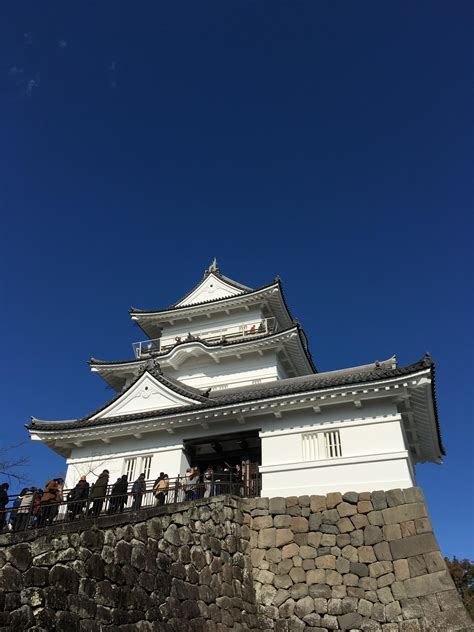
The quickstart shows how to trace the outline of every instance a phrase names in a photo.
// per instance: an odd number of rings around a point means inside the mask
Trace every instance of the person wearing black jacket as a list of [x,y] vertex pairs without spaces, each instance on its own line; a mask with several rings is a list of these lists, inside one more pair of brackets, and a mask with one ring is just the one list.
[[82,514],[86,502],[89,497],[90,487],[86,479],[86,476],[83,475],[75,487],[71,491],[68,496],[68,502],[74,501],[69,506],[68,512],[71,519],[74,519]]
[[127,502],[127,498],[128,482],[127,475],[123,475],[122,477],[118,478],[112,489],[108,513],[111,514],[123,512],[124,506]]
[[145,475],[143,472],[134,483],[132,487],[133,502],[132,509],[133,511],[140,509],[143,495],[146,491],[146,486]]
[[8,494],[7,492],[9,488],[9,483],[4,483],[0,485],[0,532],[6,525],[6,512],[5,510],[9,500]]

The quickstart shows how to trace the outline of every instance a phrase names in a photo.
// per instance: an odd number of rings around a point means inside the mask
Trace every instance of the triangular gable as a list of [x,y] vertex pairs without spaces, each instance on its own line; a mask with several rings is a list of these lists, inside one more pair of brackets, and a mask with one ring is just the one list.
[[98,419],[145,412],[152,410],[160,410],[196,404],[196,399],[187,397],[174,391],[147,372],[145,372],[129,389],[116,399],[108,406],[89,419]]
[[240,289],[226,282],[222,277],[210,272],[195,289],[179,302],[175,304],[175,307],[179,307],[222,298],[226,298],[240,294],[244,292],[244,288]]

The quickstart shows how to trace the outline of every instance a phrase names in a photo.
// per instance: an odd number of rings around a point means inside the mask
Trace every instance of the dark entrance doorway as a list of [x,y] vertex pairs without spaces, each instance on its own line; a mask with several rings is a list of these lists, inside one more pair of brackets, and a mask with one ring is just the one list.
[[190,465],[200,469],[201,475],[210,465],[215,471],[230,466],[234,469],[237,463],[242,467],[243,486],[247,495],[255,495],[259,488],[259,476],[258,469],[261,462],[261,441],[257,430],[243,432],[208,436],[184,441],[184,449]]

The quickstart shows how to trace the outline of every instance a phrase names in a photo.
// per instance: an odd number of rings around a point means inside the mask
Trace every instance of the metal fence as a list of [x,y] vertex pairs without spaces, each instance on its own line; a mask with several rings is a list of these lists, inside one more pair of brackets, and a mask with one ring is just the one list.
[[54,524],[68,523],[108,515],[122,514],[165,505],[183,503],[225,494],[246,498],[260,496],[260,481],[258,477],[247,484],[238,479],[228,478],[219,480],[216,476],[193,484],[184,478],[170,479],[167,489],[154,490],[155,481],[146,480],[146,492],[136,493],[131,492],[132,483],[129,483],[127,493],[112,495],[112,485],[110,485],[106,496],[94,498],[89,494],[88,498],[69,499],[71,490],[63,490],[63,501],[42,503],[32,497],[32,502],[27,505],[20,506],[22,496],[9,496],[9,502],[13,505],[0,512],[0,533],[16,532],[47,527]]

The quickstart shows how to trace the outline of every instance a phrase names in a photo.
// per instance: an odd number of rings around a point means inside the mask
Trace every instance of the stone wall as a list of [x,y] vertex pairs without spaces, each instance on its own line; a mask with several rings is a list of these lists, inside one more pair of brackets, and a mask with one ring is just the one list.
[[195,505],[167,506],[126,515],[99,518],[96,523],[59,525],[40,531],[0,536],[0,630],[29,630],[37,632],[97,632],[101,631],[142,632],[220,632],[258,629],[249,555],[250,530],[240,507],[241,501],[221,497],[215,501],[200,501]]
[[474,630],[471,620],[458,596],[435,538],[422,493],[419,488],[365,493],[332,493],[325,496],[311,496],[248,500],[248,506],[251,516],[251,557],[257,602],[264,617],[260,622],[264,629],[287,632],[338,630],[382,630],[386,632],[447,632]]
[[38,632],[152,631],[157,632],[224,632],[228,631],[321,632],[328,630],[382,630],[386,632],[449,632],[474,630],[457,594],[433,534],[422,493],[418,488],[385,492],[334,494],[310,497],[241,499],[221,497],[116,516],[52,527],[46,530],[0,536],[0,630],[28,630]]

